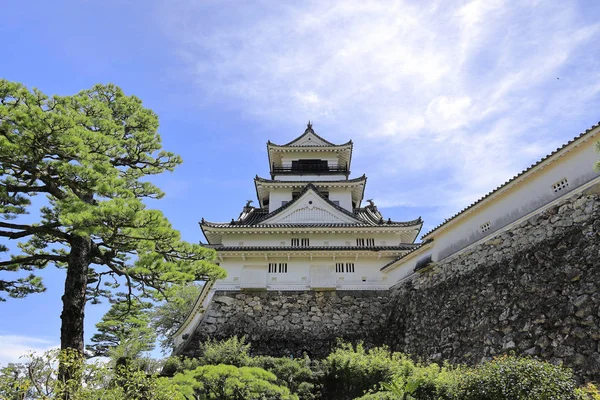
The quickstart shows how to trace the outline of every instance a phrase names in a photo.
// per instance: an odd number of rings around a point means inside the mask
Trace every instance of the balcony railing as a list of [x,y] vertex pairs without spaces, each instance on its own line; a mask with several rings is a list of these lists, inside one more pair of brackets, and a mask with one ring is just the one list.
[[334,174],[338,173],[349,174],[348,166],[339,165],[331,166],[319,164],[286,165],[282,166],[275,166],[273,163],[271,171],[272,175],[281,174],[296,174],[300,175],[305,174]]

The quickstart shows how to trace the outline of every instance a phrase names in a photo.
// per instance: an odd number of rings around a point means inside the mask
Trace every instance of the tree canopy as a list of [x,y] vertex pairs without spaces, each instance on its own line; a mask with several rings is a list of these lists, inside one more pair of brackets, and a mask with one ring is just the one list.
[[172,348],[174,344],[174,334],[185,321],[192,309],[202,289],[202,284],[193,284],[174,286],[170,298],[154,306],[150,312],[151,316],[151,324],[160,338],[160,342],[163,352],[169,352]]
[[143,352],[150,351],[155,347],[155,343],[157,336],[155,330],[150,326],[151,316],[149,311],[152,307],[152,303],[148,302],[136,301],[130,302],[125,299],[118,297],[113,303],[109,310],[96,325],[98,332],[92,336],[91,340],[92,344],[85,347],[94,356],[108,357],[112,355],[111,350],[115,349],[119,346],[123,347],[122,351],[126,356],[133,357],[137,357]]
[[[29,90],[21,84],[0,79],[0,236],[7,239],[0,250],[11,255],[0,260],[0,291],[11,297],[22,297],[45,289],[35,270],[51,265],[66,269],[61,332],[61,348],[73,348],[83,352],[83,320],[86,301],[109,295],[120,285],[125,285],[125,298],[130,299],[136,296],[167,296],[172,285],[197,280],[210,280],[224,277],[225,272],[213,262],[214,252],[197,244],[185,242],[160,211],[147,208],[142,200],[162,198],[164,192],[147,180],[148,176],[172,170],[181,162],[180,157],[162,149],[157,114],[142,106],[141,100],[134,96],[127,96],[116,85],[98,85],[72,96],[46,96],[38,90]],[[34,209],[32,199],[39,194],[46,195],[39,210]]]

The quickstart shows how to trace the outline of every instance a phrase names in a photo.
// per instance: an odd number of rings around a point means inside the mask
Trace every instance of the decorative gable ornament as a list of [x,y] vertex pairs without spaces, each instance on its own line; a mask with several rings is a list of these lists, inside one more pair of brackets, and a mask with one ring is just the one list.
[[311,224],[320,223],[343,224],[363,224],[363,222],[355,218],[332,203],[321,196],[315,189],[314,185],[309,185],[306,191],[299,197],[286,205],[284,209],[266,220],[261,222],[261,225],[278,224]]

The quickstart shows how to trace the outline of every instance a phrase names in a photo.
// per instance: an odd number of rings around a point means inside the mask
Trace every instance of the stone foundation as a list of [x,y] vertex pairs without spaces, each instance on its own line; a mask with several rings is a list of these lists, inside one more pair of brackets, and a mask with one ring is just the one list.
[[337,337],[354,342],[363,340],[369,345],[380,345],[384,343],[384,333],[388,315],[386,310],[389,299],[389,291],[334,291],[286,292],[265,291],[257,292],[217,291],[201,323],[184,354],[194,355],[199,342],[208,338],[223,339],[236,335],[240,336],[245,335],[252,344],[252,350],[255,354],[270,355],[288,355],[301,356],[304,351],[317,358],[326,355],[335,345]]
[[392,333],[389,344],[394,349],[432,360],[448,360],[452,362],[472,364],[506,352],[536,356],[554,363],[563,363],[573,368],[582,380],[600,380],[600,199],[596,193],[598,187],[572,197],[476,247],[444,261],[393,290],[392,311],[388,328]]

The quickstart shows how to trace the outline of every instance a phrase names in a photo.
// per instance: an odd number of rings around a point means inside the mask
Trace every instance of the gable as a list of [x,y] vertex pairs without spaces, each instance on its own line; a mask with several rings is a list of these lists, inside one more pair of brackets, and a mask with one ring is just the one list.
[[330,146],[331,144],[318,136],[312,131],[307,131],[306,133],[288,145],[292,146]]
[[261,225],[276,224],[305,224],[320,223],[343,224],[364,224],[364,223],[340,210],[323,198],[316,192],[312,189],[309,189],[284,210],[265,220],[260,223]]

